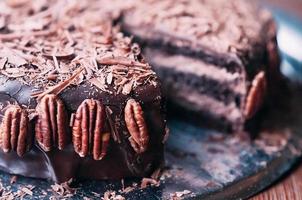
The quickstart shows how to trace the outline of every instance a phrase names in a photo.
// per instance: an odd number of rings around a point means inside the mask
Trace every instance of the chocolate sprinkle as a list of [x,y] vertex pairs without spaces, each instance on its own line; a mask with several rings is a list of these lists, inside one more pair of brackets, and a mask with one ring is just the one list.
[[[0,1],[0,21],[1,29],[6,29],[0,33],[0,75],[17,79],[23,83],[29,85],[34,86],[38,91],[45,90],[38,94],[31,95],[40,98],[46,94],[51,93],[58,94],[68,86],[89,82],[94,86],[103,91],[111,93],[121,93],[126,95],[138,86],[149,84],[153,85],[156,84],[156,77],[150,66],[142,61],[139,54],[140,50],[136,44],[132,44],[131,38],[123,36],[118,27],[112,26],[112,12],[107,12],[106,9],[100,1],[66,1],[50,0],[52,1],[22,1],[23,3],[12,3],[12,1]],[[72,74],[79,69],[86,69],[75,76]]]

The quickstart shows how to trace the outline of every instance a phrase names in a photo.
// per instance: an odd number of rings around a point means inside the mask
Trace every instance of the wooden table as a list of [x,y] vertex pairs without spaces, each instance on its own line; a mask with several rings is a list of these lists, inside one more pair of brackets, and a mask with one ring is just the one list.
[[289,173],[275,184],[266,190],[252,198],[249,200],[302,200],[302,161],[299,166],[296,167]]

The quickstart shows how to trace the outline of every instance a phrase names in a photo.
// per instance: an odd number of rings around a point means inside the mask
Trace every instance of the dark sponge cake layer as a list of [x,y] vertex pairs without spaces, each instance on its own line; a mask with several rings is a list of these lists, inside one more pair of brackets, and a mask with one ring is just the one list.
[[72,178],[111,179],[118,179],[126,177],[141,177],[148,176],[156,169],[162,165],[164,140],[166,132],[165,113],[160,86],[156,75],[149,64],[142,59],[141,50],[137,44],[132,43],[131,38],[125,36],[111,23],[115,15],[107,11],[99,1],[52,1],[24,1],[14,4],[7,1],[0,1],[0,17],[4,19],[4,23],[0,30],[0,116],[1,126],[0,137],[1,141],[0,162],[0,169],[15,174],[39,178],[45,178],[60,182],[67,181]]
[[[222,0],[207,1],[191,0],[184,0],[176,3],[171,0],[156,1],[140,1],[127,8],[122,19],[122,26],[124,31],[132,35],[147,48],[146,54],[148,62],[152,64],[160,75],[168,97],[173,102],[198,115],[205,113],[209,114],[220,121],[224,121],[232,127],[230,131],[243,130],[245,122],[253,116],[261,106],[268,91],[274,76],[279,73],[275,38],[276,32],[273,20],[269,12],[258,7],[257,3],[241,0],[230,1]],[[225,82],[226,78],[236,76],[236,80]],[[236,111],[236,117],[231,117],[232,121],[226,118]],[[272,62],[270,58],[277,58]],[[235,106],[230,108],[231,103]]]

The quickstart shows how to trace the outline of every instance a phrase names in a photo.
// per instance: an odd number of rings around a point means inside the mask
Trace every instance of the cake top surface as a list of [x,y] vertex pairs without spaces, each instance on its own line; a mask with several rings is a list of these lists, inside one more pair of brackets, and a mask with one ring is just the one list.
[[27,85],[37,88],[37,96],[45,91],[52,92],[59,92],[71,85],[76,85],[88,82],[103,91],[116,94],[121,93],[125,95],[129,94],[132,90],[141,85],[157,85],[156,77],[150,66],[141,58],[139,46],[131,41],[131,38],[123,36],[117,27],[112,26],[112,19],[118,14],[111,11],[107,12],[106,6],[95,0],[89,1],[47,0],[7,0],[5,1],[0,1],[0,75],[9,79],[16,79]]
[[[131,27],[148,27],[148,29],[163,35],[167,35],[173,38],[176,44],[178,39],[184,41],[189,41],[191,46],[201,45],[201,46],[219,53],[225,53],[243,50],[248,51],[254,43],[263,43],[263,26],[271,19],[271,15],[266,10],[260,9],[255,3],[242,0],[179,0],[176,2],[173,0],[147,0],[143,1],[136,1],[131,7],[125,18],[126,23]],[[181,42],[176,45],[182,45]]]

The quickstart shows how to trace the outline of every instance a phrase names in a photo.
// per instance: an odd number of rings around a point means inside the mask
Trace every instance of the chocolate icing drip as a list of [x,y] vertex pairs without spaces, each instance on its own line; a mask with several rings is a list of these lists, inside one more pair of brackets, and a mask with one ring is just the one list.
[[[8,172],[32,177],[45,178],[58,182],[63,182],[73,178],[104,179],[115,179],[134,176],[138,177],[147,176],[160,165],[163,159],[163,139],[165,127],[165,121],[162,113],[164,109],[161,100],[159,87],[149,86],[139,86],[132,97],[141,102],[145,115],[146,124],[151,135],[149,147],[146,152],[139,154],[135,153],[128,141],[129,135],[123,117],[123,113],[124,105],[128,97],[122,94],[115,96],[109,95],[105,92],[90,92],[93,88],[86,85],[70,87],[62,92],[59,96],[65,104],[69,115],[74,112],[83,100],[88,98],[101,99],[103,104],[107,106],[112,111],[110,119],[115,128],[116,132],[120,138],[120,143],[111,139],[106,157],[100,161],[93,160],[92,156],[81,158],[75,153],[71,143],[64,150],[60,151],[56,149],[46,153],[40,148],[38,144],[34,145],[33,149],[22,157],[19,157],[13,152],[6,154],[0,151],[1,169]],[[36,101],[29,95],[31,91],[28,87],[17,81],[8,81],[9,84],[3,84],[9,86],[5,92],[0,91],[0,98],[3,108],[10,104],[15,104],[23,102],[31,102],[25,105],[31,110],[36,107]],[[0,121],[2,120],[4,108],[0,110]],[[25,100],[23,96],[28,97],[33,100]],[[35,123],[34,116],[29,123]]]

